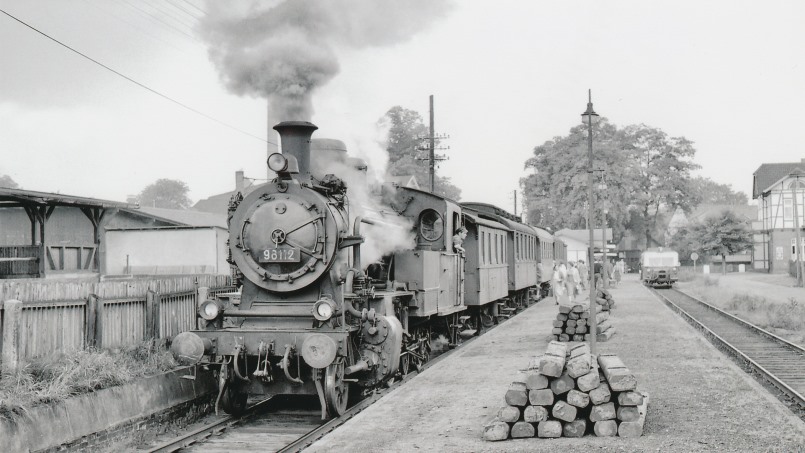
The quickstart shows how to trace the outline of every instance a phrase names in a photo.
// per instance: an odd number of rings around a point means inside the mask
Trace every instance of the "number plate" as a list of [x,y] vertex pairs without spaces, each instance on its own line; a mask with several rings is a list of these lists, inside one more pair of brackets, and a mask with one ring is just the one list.
[[301,258],[299,249],[285,247],[283,248],[277,248],[265,249],[260,257],[259,262],[262,263],[289,263],[300,262]]

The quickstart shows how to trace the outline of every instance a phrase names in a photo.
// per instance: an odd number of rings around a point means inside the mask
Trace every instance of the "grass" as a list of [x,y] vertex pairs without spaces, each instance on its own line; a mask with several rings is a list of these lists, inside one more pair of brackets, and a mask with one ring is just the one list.
[[69,397],[123,384],[141,377],[160,373],[178,366],[170,353],[162,348],[154,348],[146,343],[136,347],[118,352],[88,350],[70,352],[33,360],[13,373],[4,373],[0,379],[0,416],[11,420],[22,415],[36,405],[61,401]]
[[799,345],[805,345],[805,306],[793,297],[784,300],[775,300],[755,294],[742,292],[728,287],[720,287],[718,277],[707,276],[699,277],[687,284],[682,289],[721,309]]

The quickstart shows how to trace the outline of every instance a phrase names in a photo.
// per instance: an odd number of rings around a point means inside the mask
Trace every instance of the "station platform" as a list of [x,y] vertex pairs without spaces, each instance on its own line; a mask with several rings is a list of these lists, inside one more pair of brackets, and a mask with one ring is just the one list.
[[651,294],[638,280],[636,274],[627,274],[618,287],[611,290],[616,303],[610,318],[617,331],[608,342],[598,342],[598,353],[615,353],[637,377],[638,389],[649,393],[650,399],[643,436],[638,438],[594,437],[546,439],[534,438],[490,442],[482,439],[482,427],[504,403],[504,394],[519,370],[526,368],[531,357],[543,353],[552,337],[550,331],[558,310],[552,298],[545,299],[468,344],[389,394],[307,449],[312,452],[409,452],[418,451],[451,452],[489,452],[514,451],[533,452],[648,451],[657,452],[740,451],[786,452],[805,451],[805,423],[712,345],[698,332]]

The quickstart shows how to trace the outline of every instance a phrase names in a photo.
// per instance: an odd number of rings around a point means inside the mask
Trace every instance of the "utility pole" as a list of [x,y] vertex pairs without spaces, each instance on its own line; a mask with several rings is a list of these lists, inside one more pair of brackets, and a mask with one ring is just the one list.
[[[430,111],[429,132],[428,136],[421,139],[428,139],[428,146],[423,148],[421,146],[419,149],[428,151],[428,157],[422,158],[418,158],[418,160],[428,160],[429,176],[429,186],[431,194],[435,192],[435,167],[437,161],[447,160],[449,158],[442,156],[435,155],[436,147],[436,139],[444,139],[450,137],[445,135],[437,136],[435,132],[434,107],[434,96],[430,94],[429,101],[429,113]],[[438,148],[441,149],[449,149],[449,147],[445,148]]]
[[434,116],[434,96],[430,94],[429,101],[429,110],[430,114],[429,129],[429,184],[431,193],[435,193],[435,139]]
[[515,190],[513,191],[514,195],[514,215],[517,216],[517,190]]
[[802,267],[803,263],[802,242],[801,232],[799,220],[797,189],[799,185],[799,178],[801,175],[798,170],[788,175],[796,178],[796,182],[792,185],[793,203],[793,210],[796,236],[795,237],[796,243],[795,248],[795,252],[797,275],[797,286],[802,287],[805,283],[805,271]]

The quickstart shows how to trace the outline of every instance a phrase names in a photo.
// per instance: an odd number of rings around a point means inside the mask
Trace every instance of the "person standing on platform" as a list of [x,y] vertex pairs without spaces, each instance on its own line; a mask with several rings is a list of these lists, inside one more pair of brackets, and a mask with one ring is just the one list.
[[584,260],[579,260],[578,265],[578,270],[580,278],[579,283],[581,290],[586,290],[590,278],[588,269]]
[[599,285],[603,283],[602,278],[602,264],[600,260],[595,260],[593,266],[593,275],[592,284],[594,288],[598,288]]
[[605,282],[605,287],[612,285],[613,271],[613,265],[611,260],[606,259],[604,263],[603,273],[603,277]]
[[570,262],[570,267],[568,270],[568,292],[571,297],[571,300],[575,300],[575,298],[580,292],[580,274],[576,262]]
[[619,283],[620,283],[624,267],[623,265],[623,261],[619,260],[615,265],[613,270],[614,286],[618,287]]

